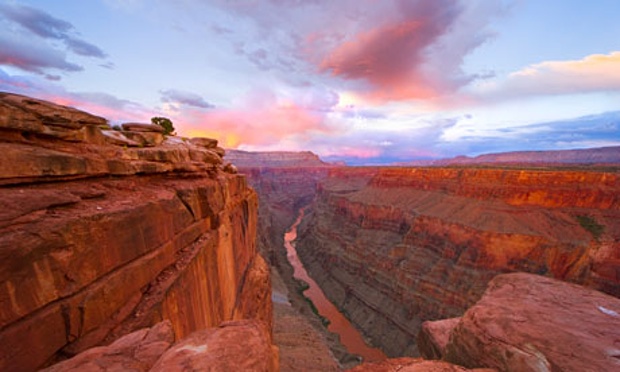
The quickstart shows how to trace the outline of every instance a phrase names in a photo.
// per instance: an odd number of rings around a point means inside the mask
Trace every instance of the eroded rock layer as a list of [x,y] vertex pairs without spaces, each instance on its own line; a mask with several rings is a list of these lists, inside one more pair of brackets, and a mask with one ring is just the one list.
[[257,196],[247,185],[245,177],[225,172],[221,151],[211,142],[187,141],[177,137],[166,137],[147,125],[128,125],[124,131],[110,130],[105,120],[77,110],[13,94],[0,93],[0,147],[3,157],[0,173],[0,331],[0,370],[29,371],[100,344],[106,344],[133,330],[169,319],[175,338],[180,339],[196,330],[216,326],[225,320],[257,318],[271,328],[270,278],[268,268],[256,250]]
[[378,346],[392,356],[417,355],[416,338],[422,321],[459,316],[479,299],[489,280],[501,272],[525,271],[583,284],[618,297],[620,292],[620,186],[617,173],[590,171],[479,169],[451,168],[416,168],[350,169],[333,169],[327,178],[319,182],[317,198],[310,211],[308,219],[302,226],[297,249],[306,267],[332,301]]
[[620,337],[620,300],[602,293],[576,285],[526,273],[513,273],[496,276],[490,283],[481,300],[468,310],[454,326],[445,349],[444,360],[470,367],[485,367],[506,371],[611,371],[620,369],[620,351],[617,344]]

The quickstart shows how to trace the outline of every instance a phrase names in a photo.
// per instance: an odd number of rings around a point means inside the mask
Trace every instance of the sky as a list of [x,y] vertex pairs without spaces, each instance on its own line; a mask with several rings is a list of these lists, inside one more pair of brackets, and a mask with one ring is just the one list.
[[375,164],[519,150],[552,150],[620,145],[620,2],[614,0],[145,0],[0,0],[0,90],[33,96],[82,109],[108,119],[113,125],[125,122],[149,122],[152,116],[169,116],[180,136],[217,138],[223,147],[255,151],[312,151],[329,161],[344,161],[350,164]]

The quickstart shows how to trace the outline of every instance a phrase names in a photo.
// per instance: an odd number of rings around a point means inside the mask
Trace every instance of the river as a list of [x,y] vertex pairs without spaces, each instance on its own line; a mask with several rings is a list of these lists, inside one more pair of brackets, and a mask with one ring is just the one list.
[[321,316],[329,320],[328,330],[339,335],[341,342],[350,353],[360,355],[364,361],[379,361],[387,358],[385,354],[379,349],[368,346],[359,332],[337,308],[334,304],[329,301],[319,286],[308,274],[298,256],[293,242],[297,236],[297,228],[301,221],[304,215],[304,209],[301,209],[297,219],[284,236],[284,245],[286,249],[288,260],[294,269],[294,277],[307,283],[310,287],[303,293],[307,298],[311,300]]

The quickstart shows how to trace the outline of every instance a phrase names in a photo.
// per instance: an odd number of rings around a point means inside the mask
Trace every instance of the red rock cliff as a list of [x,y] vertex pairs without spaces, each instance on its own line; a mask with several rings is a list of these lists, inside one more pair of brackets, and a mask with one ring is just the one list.
[[176,137],[165,137],[152,125],[126,125],[124,131],[111,131],[104,119],[73,109],[3,92],[0,96],[0,149],[3,155],[0,171],[0,332],[0,370],[28,371],[102,343],[109,343],[127,332],[168,319],[178,340],[195,330],[216,326],[226,320],[253,318],[263,321],[271,330],[270,271],[256,250],[257,196],[246,184],[245,176],[223,172],[222,153],[213,141],[186,141]]
[[588,171],[539,171],[492,169],[424,168],[343,169],[332,170],[328,177],[319,183],[317,199],[297,245],[298,251],[307,268],[326,293],[373,342],[392,356],[417,354],[415,340],[422,320],[459,316],[480,297],[489,280],[499,273],[515,271],[532,272],[587,285],[618,297],[620,293],[620,187],[617,173]]

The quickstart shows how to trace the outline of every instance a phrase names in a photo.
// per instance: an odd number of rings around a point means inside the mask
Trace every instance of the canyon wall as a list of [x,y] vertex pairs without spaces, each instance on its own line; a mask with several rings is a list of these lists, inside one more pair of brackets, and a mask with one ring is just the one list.
[[222,162],[222,151],[213,140],[164,137],[158,127],[148,124],[126,124],[123,131],[111,130],[104,119],[73,109],[17,95],[0,93],[0,147],[2,154],[0,173],[0,317],[0,370],[29,371],[76,354],[95,345],[106,344],[131,331],[168,319],[176,339],[181,339],[196,330],[216,326],[226,320],[257,319],[271,331],[272,314],[269,268],[257,252],[256,239],[258,202],[256,193],[247,186],[245,177],[234,173],[234,168]]
[[620,298],[620,186],[617,173],[589,171],[481,169],[461,168],[335,168],[318,185],[318,194],[301,229],[296,248],[306,267],[328,296],[376,346],[381,346],[389,356],[417,355],[416,338],[422,321],[458,316],[478,300],[489,282],[497,274],[516,271],[531,272],[586,285]]

